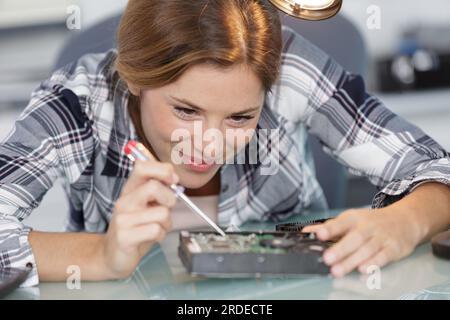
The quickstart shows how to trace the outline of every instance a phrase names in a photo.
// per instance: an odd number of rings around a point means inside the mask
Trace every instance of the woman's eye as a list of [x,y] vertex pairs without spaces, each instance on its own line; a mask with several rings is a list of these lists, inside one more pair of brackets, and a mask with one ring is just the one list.
[[197,112],[195,110],[187,108],[179,107],[174,107],[174,109],[177,114],[178,115],[182,117],[189,117],[197,114]]
[[230,117],[231,120],[236,123],[241,124],[246,122],[254,118],[253,116],[234,116]]

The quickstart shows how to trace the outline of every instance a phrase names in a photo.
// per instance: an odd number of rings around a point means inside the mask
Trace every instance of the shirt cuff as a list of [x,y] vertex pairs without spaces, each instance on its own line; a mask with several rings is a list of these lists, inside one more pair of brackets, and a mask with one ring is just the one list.
[[23,226],[23,224],[19,222],[17,218],[7,215],[0,215],[0,268],[32,268],[26,280],[21,285],[21,287],[28,287],[38,285],[39,279],[34,255],[28,239],[29,234],[32,229],[29,227]]
[[450,159],[444,159],[434,160],[427,164],[425,169],[419,170],[404,179],[398,179],[393,181],[384,187],[374,198],[372,204],[372,208],[383,208],[401,199],[412,192],[421,185],[427,183],[432,182],[441,183],[450,187]]

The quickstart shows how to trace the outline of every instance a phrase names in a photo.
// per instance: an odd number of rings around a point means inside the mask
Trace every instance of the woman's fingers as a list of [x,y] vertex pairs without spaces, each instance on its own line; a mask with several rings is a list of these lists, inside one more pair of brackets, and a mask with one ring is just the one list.
[[119,199],[116,205],[116,209],[120,211],[127,212],[134,212],[146,207],[151,202],[155,202],[162,205],[169,207],[173,207],[176,202],[176,197],[174,192],[167,186],[160,182],[156,180],[151,180],[138,187],[134,192],[124,196]]
[[323,225],[321,224],[314,224],[316,225],[312,225],[306,226],[302,228],[302,232],[309,233],[315,233],[319,227],[320,228]]
[[370,272],[371,267],[376,266],[380,269],[391,262],[399,259],[410,253],[414,248],[416,243],[410,240],[407,227],[403,227],[405,223],[403,215],[395,216],[391,209],[387,208],[385,209],[379,209],[375,212],[370,209],[359,209],[349,210],[343,213],[336,218],[321,225],[308,226],[303,229],[304,232],[314,232],[320,240],[324,241],[334,239],[339,239],[334,245],[324,252],[323,259],[326,264],[331,266],[331,273],[335,276],[339,277],[348,273],[357,268],[362,273]]
[[392,260],[391,255],[388,248],[384,247],[372,257],[370,258],[366,261],[361,264],[358,268],[359,272],[364,273],[362,274],[367,274],[372,266],[375,266],[379,268],[382,268]]
[[372,235],[372,234],[369,228],[360,229],[356,229],[348,233],[339,241],[330,248],[326,250],[323,257],[326,264],[332,265],[344,259],[348,256],[352,254],[356,251],[361,247],[365,246],[367,241]]
[[149,224],[153,223],[157,223],[162,225],[165,230],[169,231],[172,227],[172,223],[170,215],[170,211],[167,207],[163,206],[154,206],[138,212],[123,214],[117,217],[119,224],[126,227],[131,228]]
[[138,226],[130,230],[129,235],[128,241],[130,245],[134,246],[138,246],[143,243],[148,242],[159,242],[163,240],[167,233],[167,230],[161,225],[157,223],[153,223],[151,224]]
[[344,213],[339,216],[324,223],[319,225],[314,225],[303,228],[302,232],[314,232],[317,236],[319,240],[326,241],[333,239],[338,238],[344,234],[349,230],[350,230],[357,220],[353,214]]
[[336,277],[341,277],[352,271],[359,266],[364,262],[373,257],[378,253],[382,246],[380,240],[375,237],[373,237],[356,250],[350,255],[341,261],[333,265],[331,269],[331,273]]
[[137,160],[134,165],[134,168],[131,175],[122,190],[122,195],[126,195],[131,193],[135,191],[139,186],[151,179],[158,180],[166,184],[175,184],[179,182],[179,179],[175,172],[173,165],[169,163],[163,163],[156,161],[141,161]]
[[[339,239],[334,245],[324,252],[323,259],[326,264],[331,266],[331,272],[335,277],[340,277],[350,272],[378,254],[383,245],[374,233],[375,227],[373,224],[363,222],[373,222],[373,216],[364,210],[349,210],[339,215],[337,218],[327,221],[325,224],[308,226],[303,229],[304,232],[314,232],[320,240],[325,241]],[[384,265],[390,261],[376,261],[379,262],[384,262]],[[377,258],[378,259],[384,258],[382,256]]]

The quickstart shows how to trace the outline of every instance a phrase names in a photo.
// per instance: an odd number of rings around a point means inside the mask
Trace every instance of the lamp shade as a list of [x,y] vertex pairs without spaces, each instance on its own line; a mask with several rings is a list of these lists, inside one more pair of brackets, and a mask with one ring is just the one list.
[[322,20],[327,19],[332,17],[338,13],[342,5],[342,0],[269,0],[272,4],[282,11],[294,17],[306,20]]

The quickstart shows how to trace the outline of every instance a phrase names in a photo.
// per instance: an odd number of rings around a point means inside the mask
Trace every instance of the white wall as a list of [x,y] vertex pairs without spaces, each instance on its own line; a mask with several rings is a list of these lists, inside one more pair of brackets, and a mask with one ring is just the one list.
[[[388,54],[395,50],[397,41],[401,35],[402,30],[406,27],[417,25],[450,26],[450,0],[428,0],[424,1],[414,0],[344,0],[342,11],[361,29],[368,44],[371,56],[376,56]],[[380,7],[381,11],[381,30],[369,30],[366,24],[368,16],[367,8],[372,5],[376,5]]]
[[127,0],[77,0],[78,3],[81,9],[82,17],[82,28],[86,28],[97,22],[102,20],[108,17],[116,14],[124,9],[127,3]]
[[[401,34],[401,31],[406,27],[414,25],[450,25],[450,0],[429,0],[425,1],[413,0],[344,0],[342,12],[348,16],[359,27],[367,41],[371,55],[376,56],[387,54],[395,50],[397,41]],[[80,5],[82,12],[82,26],[87,27],[107,17],[115,14],[123,10],[128,0],[73,0]],[[367,8],[372,5],[376,5],[380,7],[381,11],[381,30],[369,30],[366,25],[368,15]]]

